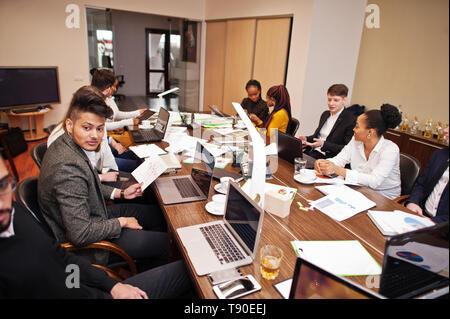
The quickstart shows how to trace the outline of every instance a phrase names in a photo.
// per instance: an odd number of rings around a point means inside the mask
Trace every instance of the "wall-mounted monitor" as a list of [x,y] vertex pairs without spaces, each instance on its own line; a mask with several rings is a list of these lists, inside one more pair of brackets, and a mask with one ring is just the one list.
[[55,104],[60,103],[60,98],[58,72],[58,67],[0,67],[0,109],[12,109],[49,104]]

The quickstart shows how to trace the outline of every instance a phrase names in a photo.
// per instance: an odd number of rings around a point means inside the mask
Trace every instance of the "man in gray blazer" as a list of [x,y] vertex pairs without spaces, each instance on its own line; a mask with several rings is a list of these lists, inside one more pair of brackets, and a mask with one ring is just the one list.
[[[165,219],[157,206],[130,203],[109,205],[105,205],[105,199],[132,199],[142,195],[141,184],[134,184],[123,190],[102,184],[89,159],[98,151],[105,131],[104,127],[106,119],[111,116],[112,110],[104,103],[104,97],[98,89],[88,86],[81,88],[74,94],[64,123],[66,132],[51,144],[43,159],[38,181],[38,193],[39,205],[46,220],[59,242],[70,242],[79,247],[103,240],[108,240],[118,245],[128,252],[133,259],[157,258],[158,263],[167,262],[168,249]],[[106,251],[90,251],[86,253],[92,263],[105,265],[115,261],[113,256],[109,257]]]

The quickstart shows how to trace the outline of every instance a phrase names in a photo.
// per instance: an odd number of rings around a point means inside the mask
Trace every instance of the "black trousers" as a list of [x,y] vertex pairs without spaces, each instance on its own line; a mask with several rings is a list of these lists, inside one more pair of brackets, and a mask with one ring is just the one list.
[[[148,205],[131,203],[108,205],[107,210],[110,218],[127,217],[135,217],[143,229],[139,230],[123,228],[119,238],[110,241],[122,248],[135,260],[151,260],[158,265],[167,263],[168,259],[168,245],[167,226],[163,215],[159,207],[155,205]],[[111,264],[122,260],[121,256],[111,253],[108,264]]]
[[[146,292],[149,299],[163,299],[186,298],[192,299],[197,297],[183,261],[180,260],[175,262],[145,271],[129,278],[123,281],[122,283],[131,285],[137,287]],[[108,292],[101,292],[100,295],[107,299],[113,298]]]

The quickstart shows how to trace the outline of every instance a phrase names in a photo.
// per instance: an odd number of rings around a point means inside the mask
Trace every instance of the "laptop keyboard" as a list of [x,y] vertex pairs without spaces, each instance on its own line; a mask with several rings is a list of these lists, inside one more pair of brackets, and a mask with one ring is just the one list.
[[173,181],[180,194],[182,198],[186,198],[199,196],[199,193],[197,192],[189,178],[183,178],[179,179],[174,179]]
[[237,261],[244,259],[244,257],[237,247],[228,235],[225,230],[221,224],[215,224],[207,226],[201,227],[200,226],[200,230],[215,254],[221,264],[229,263]]
[[152,130],[141,130],[140,132],[142,137],[146,140],[155,140],[159,139],[159,136]]

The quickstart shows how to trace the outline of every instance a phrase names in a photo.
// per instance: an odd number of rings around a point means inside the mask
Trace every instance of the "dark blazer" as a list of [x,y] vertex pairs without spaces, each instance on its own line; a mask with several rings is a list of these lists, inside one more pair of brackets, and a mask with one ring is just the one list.
[[[8,238],[0,238],[0,298],[38,299],[49,298],[53,299],[70,298],[105,298],[117,281],[109,277],[104,271],[92,266],[87,259],[72,254],[58,244],[42,229],[37,221],[19,204],[13,203],[14,211],[13,226],[15,235]],[[80,282],[79,288],[69,289],[65,284],[71,272],[66,272],[66,265],[75,265],[79,266]]]
[[[423,209],[426,201],[430,193],[433,189],[439,179],[433,181],[433,177],[439,170],[449,159],[449,149],[448,147],[434,152],[427,164],[422,175],[418,180],[410,196],[407,200],[406,204],[411,202],[417,204]],[[445,221],[449,219],[449,186],[448,182],[440,199],[436,215],[432,220],[437,223]]]
[[[38,180],[38,201],[44,217],[57,239],[60,243],[69,241],[76,246],[84,246],[98,241],[118,238],[122,232],[118,219],[109,219],[104,199],[109,198],[114,188],[101,183],[86,154],[72,139],[69,134],[65,133],[53,142],[46,152],[43,159]],[[94,251],[90,250],[87,254],[93,263],[106,264],[108,259],[107,251]]]
[[[353,135],[353,129],[356,123],[356,119],[352,112],[351,112],[346,109],[344,109],[336,121],[333,127],[325,141],[321,149],[326,154],[326,158],[330,158],[336,156],[343,148],[352,139]],[[331,114],[329,110],[323,112],[320,118],[319,125],[315,131],[313,135],[306,137],[308,142],[314,142],[313,138],[318,138],[321,129],[324,124]]]

